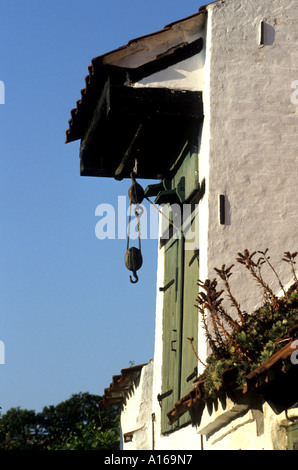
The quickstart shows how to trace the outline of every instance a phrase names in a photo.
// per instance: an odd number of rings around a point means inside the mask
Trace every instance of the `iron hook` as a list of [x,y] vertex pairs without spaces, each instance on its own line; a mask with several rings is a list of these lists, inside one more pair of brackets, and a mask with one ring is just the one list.
[[135,278],[135,280],[133,280],[131,275],[129,276],[130,278],[130,282],[133,283],[133,284],[138,282],[138,277],[135,271],[134,270],[133,275]]

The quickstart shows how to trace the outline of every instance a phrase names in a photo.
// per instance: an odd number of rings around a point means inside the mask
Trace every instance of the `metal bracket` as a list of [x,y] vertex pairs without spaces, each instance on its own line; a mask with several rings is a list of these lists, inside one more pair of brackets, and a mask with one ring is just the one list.
[[199,249],[194,249],[194,253],[190,261],[189,262],[189,268],[192,265],[195,260],[195,259],[199,258]]
[[164,292],[176,281],[173,279],[170,281],[169,280],[169,284],[168,282],[164,287],[160,287],[159,290],[159,291]]
[[160,402],[165,398],[169,396],[173,393],[173,389],[171,389],[166,392],[162,394],[158,394],[157,397],[158,401]]
[[197,367],[195,367],[193,372],[187,377],[186,381],[188,382],[192,380],[193,378],[197,377],[198,370]]

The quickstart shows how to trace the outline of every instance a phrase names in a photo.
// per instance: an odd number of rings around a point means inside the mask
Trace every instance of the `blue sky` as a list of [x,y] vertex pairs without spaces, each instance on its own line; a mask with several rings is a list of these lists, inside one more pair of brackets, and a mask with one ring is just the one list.
[[65,134],[71,109],[75,106],[92,58],[126,44],[130,39],[159,30],[169,23],[195,13],[204,2],[191,0],[111,1],[89,0],[17,0],[13,2],[0,2],[0,80],[5,84],[5,102],[0,107],[0,337],[5,346],[5,365],[0,364],[0,405],[4,414],[11,406],[39,410],[45,406],[58,403],[81,391],[100,395],[122,368],[146,362],[154,356],[154,346],[157,240],[142,240],[144,264],[139,273],[139,283],[133,286],[129,281],[129,273],[124,266],[125,240],[100,240],[94,235],[97,218],[94,211],[99,204],[108,203],[117,207],[118,195],[126,195],[130,182],[81,177],[79,173],[79,142],[65,145]]

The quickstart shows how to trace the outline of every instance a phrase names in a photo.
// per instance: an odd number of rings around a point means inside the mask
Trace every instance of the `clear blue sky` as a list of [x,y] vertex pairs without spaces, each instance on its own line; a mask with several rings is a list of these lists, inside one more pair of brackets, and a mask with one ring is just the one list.
[[0,404],[3,413],[13,406],[40,411],[44,406],[58,403],[81,391],[101,395],[114,376],[133,361],[136,365],[150,360],[154,353],[154,337],[157,240],[142,240],[144,264],[139,273],[140,282],[133,286],[129,281],[129,274],[124,265],[126,240],[98,240],[95,235],[95,208],[102,203],[117,204],[117,195],[126,195],[130,183],[79,176],[79,142],[64,144],[71,109],[75,106],[92,58],[126,44],[130,39],[159,30],[169,23],[195,13],[204,2],[197,0],[106,1],[96,0],[17,0],[0,3],[0,79],[5,85],[5,104],[0,104],[0,247],[0,339],[5,344],[5,364],[0,366]]

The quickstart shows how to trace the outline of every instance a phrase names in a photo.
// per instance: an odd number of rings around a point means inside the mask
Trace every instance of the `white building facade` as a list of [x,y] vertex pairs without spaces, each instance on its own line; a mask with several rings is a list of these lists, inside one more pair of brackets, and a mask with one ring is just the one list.
[[[176,145],[177,155],[172,155],[168,173],[161,171],[163,186],[151,187],[146,194],[156,196],[156,204],[168,203],[192,206],[188,220],[183,227],[183,245],[179,234],[160,243],[158,256],[155,341],[154,360],[141,367],[137,381],[129,383],[129,392],[122,401],[122,449],[198,450],[221,449],[242,450],[295,448],[298,437],[298,408],[292,407],[276,415],[267,402],[256,397],[219,400],[201,410],[198,418],[197,401],[189,399],[180,414],[182,399],[195,387],[194,380],[204,369],[191,347],[191,342],[200,359],[205,362],[209,353],[203,328],[195,306],[197,281],[215,278],[214,268],[234,263],[238,252],[269,249],[270,257],[284,286],[289,287],[292,281],[287,264],[281,261],[284,251],[296,252],[298,244],[298,155],[298,65],[298,5],[296,0],[218,0],[202,8],[193,16],[169,25],[162,31],[132,41],[126,46],[101,57],[99,66],[120,68],[133,72],[122,85],[134,92],[153,93],[157,90],[168,90],[180,100],[180,93],[195,101],[196,110],[182,108],[190,129]],[[251,313],[262,303],[254,282],[241,267],[236,265],[233,274],[233,289],[243,309]],[[281,287],[268,269],[270,286],[278,296]],[[169,425],[167,413],[174,407],[180,417]],[[82,175],[89,172],[81,150]],[[162,239],[163,230],[161,222],[160,235]]]

